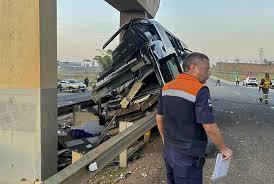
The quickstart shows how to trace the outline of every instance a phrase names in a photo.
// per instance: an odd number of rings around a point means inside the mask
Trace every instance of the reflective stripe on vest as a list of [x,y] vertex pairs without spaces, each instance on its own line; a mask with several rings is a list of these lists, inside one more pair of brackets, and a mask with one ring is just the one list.
[[162,96],[175,96],[181,98],[186,99],[194,103],[196,100],[196,96],[193,95],[184,91],[178,90],[168,89],[170,90],[166,90],[162,92]]

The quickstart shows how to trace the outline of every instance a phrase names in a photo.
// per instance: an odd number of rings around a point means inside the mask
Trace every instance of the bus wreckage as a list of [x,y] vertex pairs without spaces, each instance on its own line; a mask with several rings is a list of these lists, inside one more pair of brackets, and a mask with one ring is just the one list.
[[[120,43],[112,54],[112,64],[107,70],[103,71],[97,79],[96,87],[92,93],[93,100],[97,105],[95,108],[95,114],[99,116],[99,123],[106,126],[99,139],[98,144],[105,139],[108,129],[117,126],[118,121],[133,121],[145,116],[147,112],[151,112],[155,110],[157,103],[159,91],[164,84],[176,78],[179,73],[183,72],[182,63],[184,58],[191,52],[183,42],[154,20],[146,19],[133,19],[122,27],[104,44],[103,49],[117,36],[121,33]],[[209,154],[215,151],[215,147],[211,140],[209,140],[205,154]]]
[[143,19],[134,19],[120,28],[106,43],[103,47],[103,49],[118,35],[122,33],[120,43],[112,54],[112,65],[97,78],[96,88],[92,93],[93,101],[97,104],[96,113],[99,116],[100,124],[107,124],[115,116],[118,120],[129,121],[133,121],[145,115],[147,111],[152,111],[157,103],[157,99],[160,88],[166,83],[174,79],[178,74],[182,72],[181,61],[190,52],[185,44],[157,22],[153,20]]

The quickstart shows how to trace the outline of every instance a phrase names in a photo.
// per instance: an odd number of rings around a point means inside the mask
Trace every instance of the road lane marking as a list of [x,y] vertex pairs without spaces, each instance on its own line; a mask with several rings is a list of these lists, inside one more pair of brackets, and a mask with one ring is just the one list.
[[240,93],[236,91],[232,91],[235,93],[240,94]]

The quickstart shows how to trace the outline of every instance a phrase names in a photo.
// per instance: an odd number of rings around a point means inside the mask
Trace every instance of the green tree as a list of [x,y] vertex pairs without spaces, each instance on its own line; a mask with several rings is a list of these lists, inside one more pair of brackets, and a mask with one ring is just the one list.
[[112,63],[112,56],[111,58],[112,54],[112,50],[106,50],[108,51],[104,52],[104,54],[100,56],[98,55],[94,57],[94,61],[95,59],[101,66],[103,70],[104,70],[109,67]]
[[106,51],[107,54],[111,56],[113,51],[109,49],[109,50]]

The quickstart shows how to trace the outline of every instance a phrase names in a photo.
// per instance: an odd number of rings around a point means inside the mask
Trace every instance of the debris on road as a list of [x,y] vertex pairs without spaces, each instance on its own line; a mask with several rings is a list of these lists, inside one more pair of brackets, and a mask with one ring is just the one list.
[[117,182],[120,180],[123,180],[124,179],[131,174],[132,174],[132,171],[131,170],[125,173],[120,174],[120,176],[114,181]]

